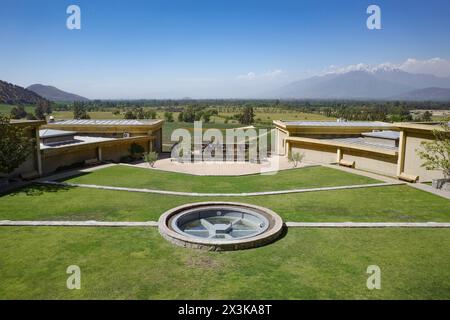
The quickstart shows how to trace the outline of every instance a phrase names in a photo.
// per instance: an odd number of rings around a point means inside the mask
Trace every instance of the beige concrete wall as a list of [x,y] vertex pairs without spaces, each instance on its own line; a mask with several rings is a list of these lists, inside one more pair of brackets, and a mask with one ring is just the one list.
[[443,178],[443,175],[441,171],[431,171],[427,170],[420,165],[424,162],[417,154],[416,150],[420,149],[420,145],[422,141],[432,141],[433,137],[431,133],[429,134],[410,132],[406,132],[405,150],[404,167],[403,172],[407,174],[412,175],[419,176],[420,181],[429,181],[435,179]]
[[355,168],[358,169],[372,172],[384,175],[392,176],[396,176],[398,156],[391,156],[362,151],[363,150],[342,149],[342,159],[351,162],[355,161]]
[[[124,144],[117,144],[110,146],[106,147],[102,147],[102,161],[111,161],[118,162],[122,159],[121,158],[130,154],[129,150],[132,143],[128,143]],[[140,143],[136,143],[144,148],[145,152],[149,152],[149,143],[147,142],[143,143],[145,142]]]
[[77,149],[71,152],[57,153],[49,155],[44,154],[42,157],[43,173],[48,174],[53,172],[60,168],[66,167],[74,164],[83,162],[90,159],[97,159],[97,149],[94,145],[91,148],[80,150]]
[[286,155],[286,143],[287,133],[278,129],[276,129],[277,138],[276,143],[275,150],[277,155]]
[[310,144],[294,142],[291,142],[291,152],[293,153],[297,152],[306,154],[305,155],[304,161],[313,162],[324,163],[326,164],[335,163],[337,158],[337,147]]

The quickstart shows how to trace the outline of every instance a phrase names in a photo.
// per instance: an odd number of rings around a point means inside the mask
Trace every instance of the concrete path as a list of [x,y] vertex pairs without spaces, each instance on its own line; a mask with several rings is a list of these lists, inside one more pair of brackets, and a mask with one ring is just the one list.
[[311,228],[450,228],[450,223],[438,223],[434,222],[414,223],[399,223],[395,222],[390,223],[382,222],[365,222],[361,223],[355,222],[326,223],[320,222],[321,223],[313,222],[287,222],[286,225],[288,227]]
[[142,222],[116,222],[90,221],[18,221],[2,220],[0,222],[0,226],[61,226],[84,227],[157,227],[159,223],[154,221]]
[[[365,222],[361,223],[355,222],[341,222],[337,223],[331,222],[326,223],[322,222],[286,222],[286,226],[290,228],[450,228],[450,223],[438,223],[434,222],[414,223],[387,223],[375,222],[377,223]],[[0,222],[0,226],[42,226],[77,227],[157,227],[159,223],[155,221],[139,222],[115,222],[93,221],[18,221],[2,220]]]
[[[272,155],[269,159],[269,163],[260,164],[245,162],[210,162],[186,163],[180,163],[169,158],[161,159],[156,162],[152,169],[149,164],[145,162],[134,164],[120,164],[135,167],[144,168],[150,170],[156,170],[181,173],[200,176],[238,176],[260,174],[274,174],[279,171],[293,169],[293,165],[288,161],[286,157]],[[298,168],[314,166],[318,166],[317,164],[301,163]]]
[[117,191],[121,191],[145,193],[180,196],[203,197],[237,197],[260,196],[274,195],[298,193],[315,192],[323,191],[342,190],[364,188],[382,187],[386,186],[403,185],[406,183],[400,182],[369,184],[331,187],[312,188],[296,189],[275,191],[240,193],[199,193],[181,192],[152,189],[129,188],[125,187],[117,187],[97,185],[84,184],[68,183],[52,181],[40,181],[41,184],[62,186],[69,187],[77,187],[97,189]]
[[409,186],[417,189],[431,193],[436,195],[450,200],[450,192],[445,191],[436,189],[431,186],[421,183],[408,183]]
[[[399,180],[395,178],[368,172],[350,168],[342,167],[343,166],[334,165],[322,164],[322,166],[328,167],[346,172],[360,175],[364,176],[389,183],[399,182]],[[409,186],[423,191],[428,192],[433,194],[450,200],[450,192],[448,192],[436,189],[428,185],[421,183],[404,183]]]

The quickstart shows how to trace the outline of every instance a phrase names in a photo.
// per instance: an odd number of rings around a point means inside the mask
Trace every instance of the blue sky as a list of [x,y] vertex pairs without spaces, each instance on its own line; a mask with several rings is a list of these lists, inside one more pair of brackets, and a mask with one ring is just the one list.
[[[0,11],[0,42],[4,48],[0,52],[0,79],[25,86],[35,83],[48,84],[92,98],[179,98],[187,96],[196,98],[225,97],[249,97],[293,81],[323,72],[332,65],[342,67],[359,63],[375,65],[387,62],[401,64],[410,57],[420,61],[440,57],[446,64],[450,58],[450,0],[407,1],[393,0],[354,1],[220,0],[150,0],[130,1],[2,0]],[[382,30],[368,30],[366,26],[366,9],[371,4],[380,5],[382,14]],[[71,3],[81,7],[81,30],[67,30],[66,25],[66,9]]]

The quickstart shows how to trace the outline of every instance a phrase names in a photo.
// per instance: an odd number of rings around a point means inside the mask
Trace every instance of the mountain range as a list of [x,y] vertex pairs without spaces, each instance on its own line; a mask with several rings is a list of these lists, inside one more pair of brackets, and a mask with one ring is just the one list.
[[369,69],[353,70],[345,72],[335,72],[298,81],[293,82],[274,91],[271,95],[278,98],[309,99],[376,99],[391,100],[395,99],[416,100],[449,100],[450,84],[450,78],[445,78],[427,74],[415,74],[406,72],[399,69],[391,68],[379,68],[375,69]]
[[84,101],[88,101],[89,99],[72,93],[66,92],[57,88],[53,86],[49,86],[40,84],[33,84],[26,88],[31,91],[32,91],[45,98],[51,101],[63,102]]
[[17,105],[20,104],[30,104],[35,105],[39,104],[48,105],[49,101],[32,91],[26,89],[22,87],[0,80],[0,103],[11,104]]

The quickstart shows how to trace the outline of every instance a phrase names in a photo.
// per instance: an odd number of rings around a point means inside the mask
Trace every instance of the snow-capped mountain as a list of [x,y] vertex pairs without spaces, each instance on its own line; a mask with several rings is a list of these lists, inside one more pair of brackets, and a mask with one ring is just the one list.
[[283,87],[276,91],[274,96],[281,98],[342,99],[390,99],[415,90],[433,87],[444,88],[450,88],[450,78],[443,78],[428,74],[416,74],[405,72],[394,66],[388,64],[372,67],[361,64],[342,70],[338,70],[322,75],[294,82]]

